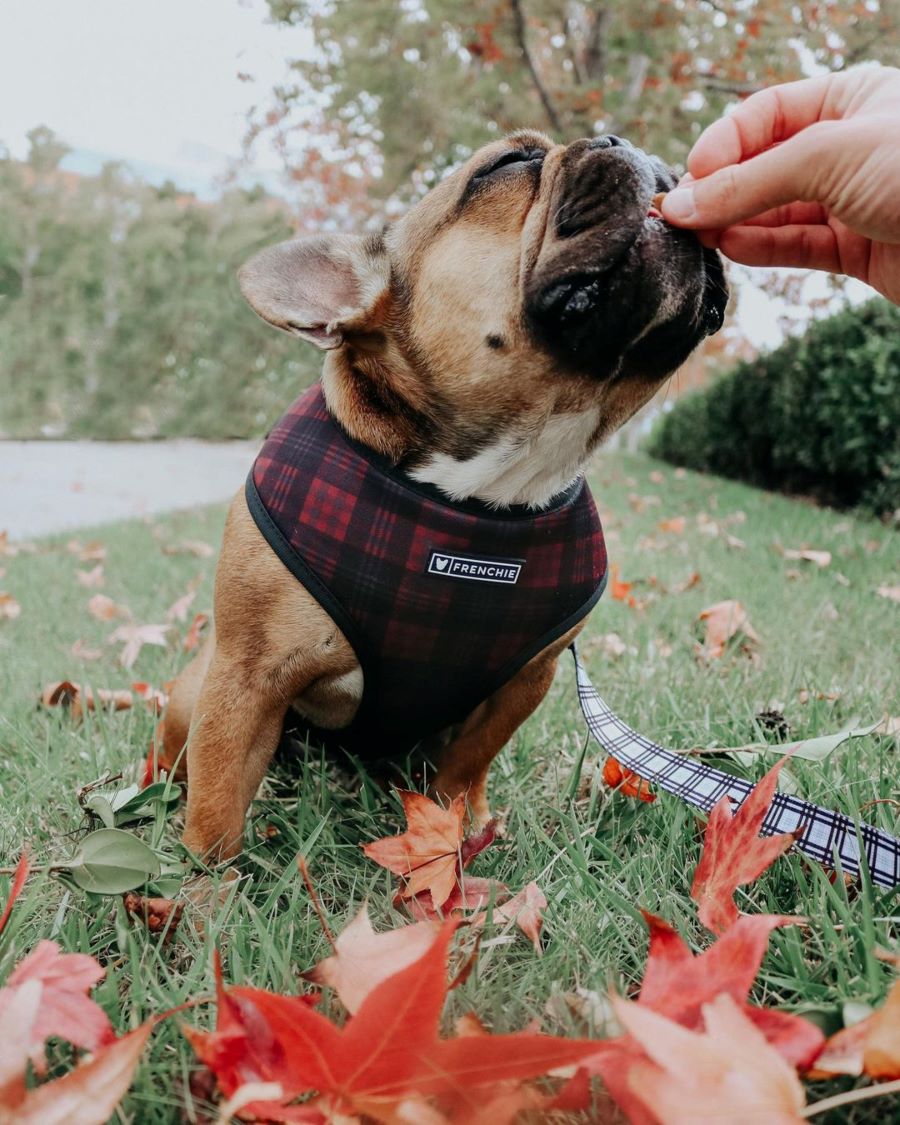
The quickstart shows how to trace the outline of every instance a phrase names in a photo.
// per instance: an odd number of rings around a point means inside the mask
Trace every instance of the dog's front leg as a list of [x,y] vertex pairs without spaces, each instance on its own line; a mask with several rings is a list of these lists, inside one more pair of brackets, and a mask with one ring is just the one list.
[[441,754],[438,770],[430,789],[438,798],[451,799],[461,794],[466,795],[472,821],[477,825],[485,825],[491,816],[487,792],[487,776],[491,762],[523,722],[533,713],[548,691],[554,676],[559,656],[583,628],[582,622],[537,655],[510,680],[478,707],[464,722],[458,734]]
[[188,793],[184,843],[194,854],[211,859],[228,859],[241,850],[246,812],[265,774],[279,741],[287,704],[263,685],[247,682],[245,665],[218,651],[213,657],[198,698],[187,746]]

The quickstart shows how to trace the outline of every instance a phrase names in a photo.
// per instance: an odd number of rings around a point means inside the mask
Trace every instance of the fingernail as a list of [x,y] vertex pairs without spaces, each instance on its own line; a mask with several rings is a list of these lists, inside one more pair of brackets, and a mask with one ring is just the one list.
[[665,217],[676,221],[690,221],[696,214],[693,188],[680,185],[667,194],[663,202],[662,210]]

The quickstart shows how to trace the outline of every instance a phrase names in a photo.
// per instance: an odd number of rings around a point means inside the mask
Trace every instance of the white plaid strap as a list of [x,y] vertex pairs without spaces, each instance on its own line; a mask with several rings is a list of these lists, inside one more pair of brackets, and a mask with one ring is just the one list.
[[[738,807],[752,790],[753,784],[707,765],[699,759],[665,749],[628,727],[607,705],[594,688],[572,644],[575,661],[579,702],[590,732],[603,749],[626,768],[699,809],[709,812],[723,795],[728,795]],[[798,849],[828,867],[834,867],[836,854],[845,873],[856,875],[860,873],[860,840],[865,852],[865,859],[873,882],[887,888],[900,884],[900,841],[869,824],[857,823],[845,814],[825,809],[792,795],[777,792],[762,827],[763,835],[794,831],[803,824],[804,831],[795,844]]]

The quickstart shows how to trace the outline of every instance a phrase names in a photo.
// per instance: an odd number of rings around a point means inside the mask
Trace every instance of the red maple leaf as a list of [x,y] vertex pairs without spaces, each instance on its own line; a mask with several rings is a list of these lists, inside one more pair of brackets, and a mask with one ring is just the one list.
[[[820,1052],[825,1038],[819,1028],[800,1017],[786,1012],[756,1007],[747,1000],[767,947],[771,929],[798,921],[793,917],[769,915],[742,916],[728,931],[701,954],[694,956],[680,936],[662,919],[642,911],[650,931],[649,951],[638,1003],[690,1030],[703,1029],[703,1008],[719,996],[726,993],[788,1063],[799,1068],[808,1067]],[[607,1088],[634,1124],[653,1121],[628,1084],[629,1068],[643,1057],[642,1049],[630,1035],[603,1041],[597,1055],[581,1069],[601,1076]],[[574,1081],[567,1089],[566,1107],[587,1108],[588,1091],[581,1078],[581,1095]]]
[[723,934],[740,916],[732,898],[737,887],[755,880],[782,854],[789,849],[803,830],[760,838],[759,833],[774,796],[778,775],[787,757],[780,760],[755,786],[736,813],[732,814],[729,798],[725,796],[714,806],[708,820],[701,859],[696,869],[690,895],[697,902],[700,921],[714,933]]
[[[384,1119],[392,1106],[412,1098],[471,1098],[476,1088],[537,1076],[555,1068],[576,1063],[597,1051],[597,1042],[526,1034],[440,1039],[439,1024],[447,992],[448,948],[458,923],[446,921],[432,945],[416,962],[375,986],[341,1029],[310,1007],[304,997],[286,997],[249,987],[220,988],[217,1030],[208,1034],[191,1028],[186,1032],[199,1058],[215,1072],[224,1093],[229,1097],[245,1082],[277,1083],[283,1092],[279,1103],[246,1105],[241,1112],[283,1121],[296,1108],[285,1104],[302,1095],[316,1092],[323,1113],[354,1113]],[[302,1108],[309,1113],[318,1103],[313,1101]]]

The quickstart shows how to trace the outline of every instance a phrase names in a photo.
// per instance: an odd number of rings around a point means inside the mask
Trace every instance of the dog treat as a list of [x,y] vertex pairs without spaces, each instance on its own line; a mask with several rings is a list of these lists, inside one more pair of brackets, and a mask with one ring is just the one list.
[[661,211],[663,201],[666,196],[667,192],[660,192],[653,197],[651,201],[651,206],[656,209]]

